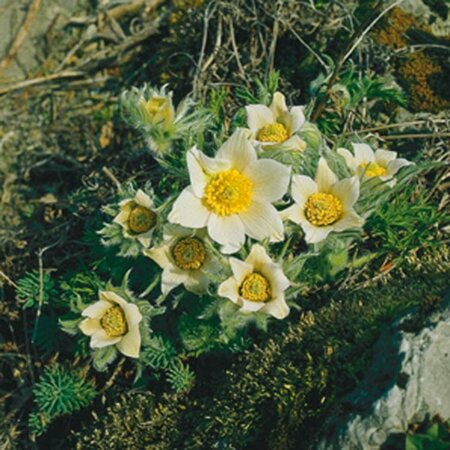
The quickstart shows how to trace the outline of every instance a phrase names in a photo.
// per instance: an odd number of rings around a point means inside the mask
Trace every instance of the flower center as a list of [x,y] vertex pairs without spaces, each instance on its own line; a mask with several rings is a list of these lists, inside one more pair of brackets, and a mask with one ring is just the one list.
[[308,199],[305,205],[304,212],[307,219],[310,223],[318,227],[330,225],[334,223],[342,216],[343,210],[342,202],[334,195],[327,193],[313,193]]
[[149,209],[139,205],[135,205],[130,212],[128,219],[128,226],[131,231],[137,234],[145,233],[155,226],[156,220],[156,214]]
[[247,211],[251,203],[253,195],[253,184],[251,180],[235,169],[231,169],[217,173],[211,178],[205,189],[203,200],[205,207],[214,213],[223,216],[227,216],[238,213]]
[[362,163],[358,166],[364,171],[364,175],[370,178],[380,176],[385,176],[387,171],[385,167],[381,166],[376,163],[372,162],[368,163]]
[[253,272],[245,277],[241,284],[239,288],[239,294],[247,300],[255,302],[265,302],[271,298],[271,286],[269,280],[265,277],[259,273]]
[[120,306],[113,306],[107,310],[100,320],[101,326],[109,337],[118,337],[123,335],[127,333],[128,329],[127,323],[124,312]]
[[274,123],[265,126],[260,129],[259,130],[256,137],[258,141],[263,142],[273,142],[280,143],[285,141],[289,138],[287,128],[283,124],[279,123]]
[[167,99],[160,97],[154,97],[147,101],[147,102],[145,106],[150,116],[152,117],[159,112],[167,101]]
[[182,238],[176,243],[172,249],[172,256],[177,267],[183,270],[197,270],[201,268],[205,261],[207,254],[204,244],[198,238]]

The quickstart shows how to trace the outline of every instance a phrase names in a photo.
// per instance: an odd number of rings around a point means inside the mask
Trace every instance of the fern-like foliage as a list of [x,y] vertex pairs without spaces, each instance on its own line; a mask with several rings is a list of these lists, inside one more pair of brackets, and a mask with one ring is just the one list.
[[56,288],[55,282],[47,271],[43,271],[42,278],[38,269],[25,274],[17,283],[18,287],[16,293],[16,298],[22,305],[23,309],[34,308],[38,308],[40,301],[43,306],[56,299],[58,295]]
[[177,358],[177,352],[171,342],[159,336],[153,336],[142,352],[141,359],[145,365],[155,369],[167,369]]
[[180,360],[178,363],[174,364],[168,369],[167,374],[167,379],[171,385],[172,389],[174,389],[177,393],[190,391],[193,386],[195,379],[195,375],[187,364],[183,364]]
[[65,414],[70,414],[79,410],[89,405],[95,397],[97,393],[94,383],[86,378],[79,370],[56,364],[46,368],[33,389],[38,411],[31,414],[29,418],[29,424],[31,433],[39,435],[44,433],[50,423],[56,418]]

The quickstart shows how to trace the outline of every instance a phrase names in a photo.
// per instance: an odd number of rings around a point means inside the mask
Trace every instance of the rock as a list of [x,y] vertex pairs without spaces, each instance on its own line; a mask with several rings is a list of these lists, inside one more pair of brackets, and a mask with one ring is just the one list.
[[450,419],[450,302],[446,301],[441,311],[433,313],[422,330],[414,333],[406,331],[413,315],[408,315],[383,332],[374,349],[374,356],[372,365],[368,371],[360,388],[349,396],[347,400],[351,413],[346,416],[334,417],[325,424],[326,435],[322,434],[320,440],[310,448],[317,450],[379,450],[391,434],[406,432],[409,423],[419,423],[436,415],[446,420]]

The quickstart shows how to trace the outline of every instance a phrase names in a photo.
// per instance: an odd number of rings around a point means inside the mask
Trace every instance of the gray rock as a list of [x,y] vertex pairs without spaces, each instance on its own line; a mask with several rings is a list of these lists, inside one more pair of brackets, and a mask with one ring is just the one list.
[[450,302],[447,301],[443,308],[431,316],[426,325],[420,332],[412,333],[403,330],[411,315],[405,317],[383,332],[375,347],[373,362],[360,388],[347,398],[352,412],[348,416],[335,417],[325,424],[326,436],[322,436],[319,442],[313,446],[314,450],[375,450],[380,448],[392,433],[405,433],[409,423],[423,421],[428,417],[438,415],[444,420],[450,419]]

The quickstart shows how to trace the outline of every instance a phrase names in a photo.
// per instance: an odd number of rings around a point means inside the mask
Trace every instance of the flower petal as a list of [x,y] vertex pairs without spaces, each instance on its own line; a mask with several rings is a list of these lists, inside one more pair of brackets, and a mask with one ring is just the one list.
[[118,224],[122,226],[123,228],[128,229],[128,223],[127,225],[128,220],[132,207],[135,203],[133,200],[127,200],[124,204],[120,205],[120,211],[117,216],[113,219],[113,222]]
[[136,204],[148,209],[152,209],[154,205],[152,199],[144,192],[140,189],[138,189],[135,196],[135,200]]
[[354,177],[344,179],[339,181],[333,185],[330,192],[342,201],[344,208],[350,208],[355,204],[359,197],[360,189],[360,185],[358,177],[354,176]]
[[291,108],[287,117],[287,121],[286,125],[290,134],[294,134],[294,133],[298,132],[305,122],[304,107],[302,106],[295,106]]
[[254,244],[251,249],[250,253],[245,260],[245,264],[246,263],[253,266],[253,270],[260,271],[262,266],[267,265],[272,265],[273,261],[267,253],[264,247],[258,244]]
[[100,300],[89,306],[82,311],[82,316],[87,317],[94,319],[98,318],[99,319],[101,318],[108,309],[112,307],[112,304],[109,302],[104,300]]
[[356,143],[352,144],[353,150],[354,148],[355,159],[357,166],[364,163],[365,164],[371,162],[375,162],[375,156],[373,151],[369,145],[365,144],[354,144]]
[[212,240],[222,245],[222,252],[227,254],[234,253],[240,249],[244,243],[245,239],[245,228],[239,216],[235,214],[228,216],[219,216],[215,214],[211,214],[207,223],[208,233]]
[[289,138],[287,140],[280,144],[274,145],[273,148],[277,148],[282,149],[288,151],[303,152],[306,148],[307,145],[305,141],[298,136],[299,135],[294,134]]
[[377,149],[375,153],[375,162],[379,165],[383,167],[387,167],[389,163],[397,159],[397,152],[386,150],[381,149]]
[[356,228],[360,228],[364,223],[364,219],[357,214],[353,209],[345,210],[341,219],[331,226],[336,231],[343,231],[349,229]]
[[163,269],[161,280],[161,292],[164,294],[168,294],[171,290],[175,288],[181,284],[185,281],[187,275],[183,272],[173,266],[169,266]]
[[139,356],[141,344],[141,338],[140,331],[138,326],[134,326],[129,329],[128,333],[125,334],[117,344],[118,350],[124,355],[133,358],[138,358]]
[[168,217],[170,222],[179,224],[191,228],[202,228],[206,226],[210,213],[202,203],[200,198],[196,197],[193,192],[191,187],[186,187],[176,200]]
[[284,235],[284,229],[282,221],[275,207],[269,203],[257,202],[253,202],[245,213],[239,215],[245,228],[245,233],[249,236],[257,240],[261,240],[270,237],[276,238]]
[[150,249],[144,251],[144,255],[150,258],[154,261],[163,269],[168,266],[172,264],[170,257],[170,251],[169,246],[166,244],[158,247],[154,247]]
[[186,275],[185,279],[183,283],[186,289],[191,292],[197,294],[202,294],[207,292],[210,280],[208,276],[204,272],[200,271],[188,271]]
[[245,107],[247,114],[247,122],[248,126],[252,131],[253,133],[257,133],[260,129],[267,125],[271,124],[275,122],[272,112],[267,106],[259,104],[255,104],[253,105],[249,105]]
[[231,166],[240,172],[244,171],[249,166],[256,162],[257,159],[256,150],[250,142],[247,134],[248,130],[238,129],[232,135],[217,151],[216,158],[226,160],[231,162]]
[[306,220],[303,210],[297,203],[295,203],[279,213],[280,216],[282,220],[289,220],[299,225],[302,221]]
[[276,263],[272,263],[263,269],[264,273],[263,273],[270,281],[272,289],[272,295],[275,297],[284,291],[290,286],[290,282],[287,277],[286,277],[280,264]]
[[281,293],[278,297],[271,301],[265,304],[262,310],[267,313],[278,319],[283,319],[288,316],[290,311],[289,307],[286,303],[284,293]]
[[403,167],[414,164],[412,162],[402,158],[400,158],[395,160],[388,163],[387,168],[387,174],[390,175],[394,175]]
[[240,297],[240,298],[242,305],[238,312],[244,313],[249,313],[256,312],[262,309],[265,305],[263,302],[255,302],[247,300],[242,297]]
[[333,231],[333,227],[329,226],[321,227],[317,227],[311,224],[306,220],[301,222],[301,226],[305,234],[305,241],[309,244],[313,244],[317,243],[326,239],[329,233]]
[[109,337],[103,329],[102,329],[93,334],[91,338],[90,343],[91,348],[102,348],[108,346],[113,345],[117,343],[121,340],[121,337]]
[[276,121],[278,117],[282,116],[284,113],[288,111],[288,109],[286,103],[285,96],[280,92],[275,92],[273,96],[272,102],[270,106],[270,109],[275,120],[273,121]]
[[238,303],[239,296],[238,289],[239,291],[239,286],[234,277],[230,277],[219,285],[218,290],[218,295],[222,297],[230,299],[233,303]]
[[358,167],[358,165],[352,153],[348,150],[344,148],[337,148],[337,153],[343,157],[346,163],[346,164],[352,172],[356,172]]
[[337,177],[334,173],[329,167],[327,162],[325,158],[321,157],[319,160],[318,166],[315,179],[318,187],[318,191],[328,193],[332,185],[338,181]]
[[207,176],[200,162],[199,151],[195,146],[188,151],[186,156],[187,164],[191,185],[192,190],[196,196],[200,198],[203,196],[204,190],[207,184]]
[[122,307],[128,303],[127,301],[120,296],[114,292],[110,291],[101,291],[99,296],[101,300],[103,300],[107,301],[111,303],[115,303]]
[[138,306],[132,303],[128,303],[122,307],[125,314],[128,326],[128,328],[130,328],[137,325],[141,322],[143,318]]
[[79,325],[79,327],[83,334],[88,335],[86,336],[91,336],[97,332],[98,331],[102,329],[101,325],[100,324],[100,320],[96,318],[95,319],[91,318],[85,318]]
[[316,182],[308,176],[300,175],[294,175],[292,178],[291,196],[298,205],[302,210],[306,202],[311,195],[318,192],[318,186]]
[[289,184],[291,168],[273,160],[267,159],[261,159],[253,164],[244,171],[244,175],[248,176],[253,183],[253,198],[257,201],[263,201],[272,202],[280,200],[286,192]]
[[232,270],[234,278],[236,282],[239,286],[245,277],[249,274],[253,272],[253,266],[250,264],[237,258],[231,257],[229,260],[230,266]]

